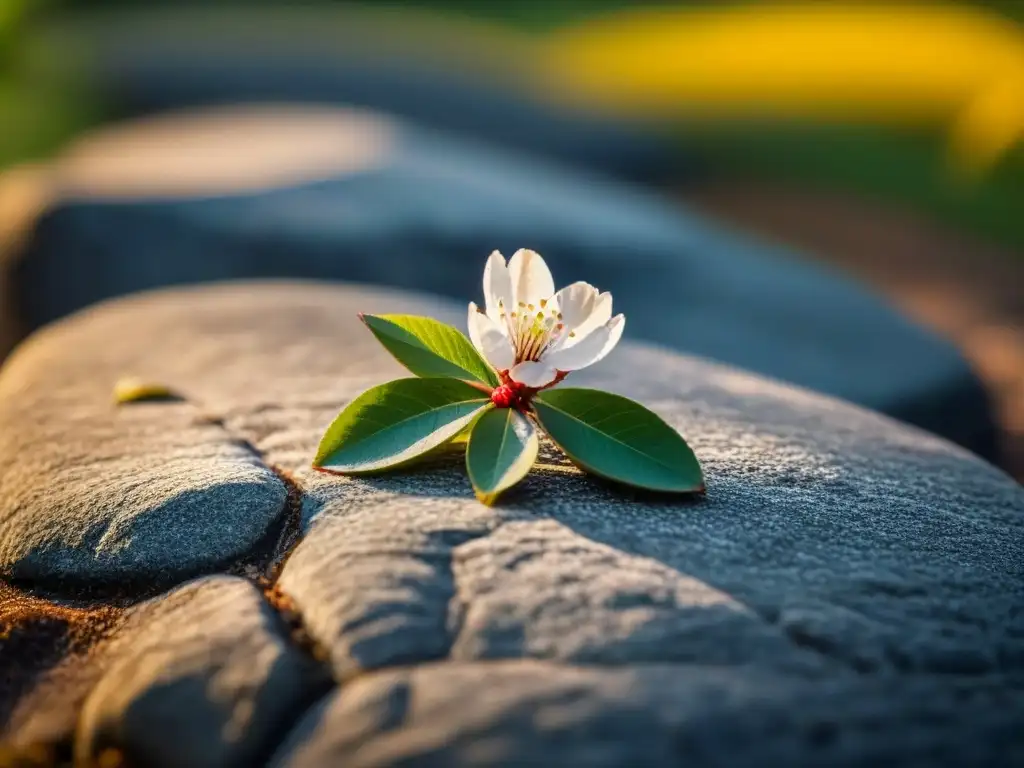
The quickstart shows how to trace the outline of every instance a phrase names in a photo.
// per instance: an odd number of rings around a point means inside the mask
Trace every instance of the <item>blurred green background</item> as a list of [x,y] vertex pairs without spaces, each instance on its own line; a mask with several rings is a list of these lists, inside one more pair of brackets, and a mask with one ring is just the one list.
[[[984,175],[968,184],[951,179],[944,157],[946,137],[941,130],[900,130],[867,125],[819,125],[808,122],[673,126],[680,149],[696,156],[717,176],[776,180],[839,190],[914,209],[990,241],[1024,252],[1024,155],[1019,146]],[[140,7],[129,0],[0,0],[0,167],[45,156],[71,136],[116,114],[113,105],[103,103],[76,74],[74,46],[54,50],[53,37],[44,33],[56,23],[72,34],[78,21],[97,11]],[[621,0],[434,0],[430,2],[406,2],[366,5],[413,6],[443,15],[479,19],[537,37],[619,7],[639,5]],[[1011,0],[978,4],[1011,18],[1024,19],[1024,3]],[[181,7],[183,3],[166,1],[146,4]],[[272,5],[268,0],[259,0],[248,5]]]

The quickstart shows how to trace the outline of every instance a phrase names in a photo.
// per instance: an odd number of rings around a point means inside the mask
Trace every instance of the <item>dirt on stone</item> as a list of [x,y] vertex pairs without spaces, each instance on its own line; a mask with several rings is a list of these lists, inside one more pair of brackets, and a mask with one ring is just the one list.
[[59,702],[74,712],[81,703],[78,699],[89,689],[84,677],[96,675],[90,659],[101,642],[112,634],[123,618],[125,607],[114,604],[98,604],[80,605],[41,598],[0,582],[0,768],[9,765],[60,765],[63,757],[50,746],[19,745],[17,749],[4,746],[3,733],[18,731],[22,713],[34,711],[33,700],[37,697]]

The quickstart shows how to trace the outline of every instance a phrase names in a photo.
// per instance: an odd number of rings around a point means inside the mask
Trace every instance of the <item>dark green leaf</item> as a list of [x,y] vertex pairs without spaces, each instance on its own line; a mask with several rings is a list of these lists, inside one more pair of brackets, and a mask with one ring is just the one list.
[[439,447],[458,434],[491,403],[485,394],[465,383],[454,379],[431,379],[407,378],[389,382],[366,391],[350,403],[338,416],[326,431],[312,465],[345,474],[369,473],[404,465]]
[[492,504],[499,494],[521,480],[535,462],[539,446],[537,431],[530,420],[511,407],[488,411],[476,421],[472,428],[466,455],[468,473],[477,495],[482,502]]
[[534,398],[533,405],[541,426],[571,460],[586,471],[619,482],[656,491],[677,492],[703,492],[704,484],[701,468],[693,452],[679,434],[652,411],[622,396],[590,389],[566,388],[542,392]]
[[455,328],[430,318],[408,315],[363,315],[362,320],[391,354],[403,365],[419,377],[447,377],[476,381],[491,387],[497,386],[499,382],[496,373],[464,335]]

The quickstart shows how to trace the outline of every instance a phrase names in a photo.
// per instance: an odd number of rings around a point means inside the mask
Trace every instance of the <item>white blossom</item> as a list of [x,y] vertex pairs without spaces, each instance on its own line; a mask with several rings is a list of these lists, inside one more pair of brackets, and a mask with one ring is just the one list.
[[550,271],[540,254],[520,248],[507,263],[499,251],[493,252],[486,263],[484,275],[485,310],[473,303],[469,305],[468,327],[473,344],[504,378],[529,388],[542,388],[558,380],[561,375],[592,365],[602,359],[615,347],[622,335],[625,323],[624,314],[612,316],[612,296],[585,282],[576,282],[556,292]]

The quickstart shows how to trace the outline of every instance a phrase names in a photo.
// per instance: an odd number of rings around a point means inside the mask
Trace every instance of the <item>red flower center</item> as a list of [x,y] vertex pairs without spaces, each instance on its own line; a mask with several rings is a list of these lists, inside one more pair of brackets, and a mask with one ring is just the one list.
[[508,408],[518,405],[519,401],[519,393],[513,385],[507,383],[499,386],[494,389],[491,394],[491,400],[498,408]]

